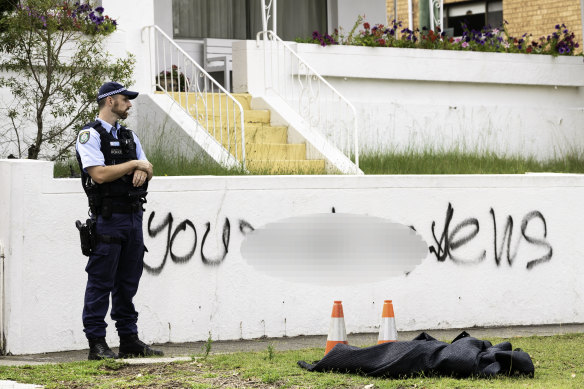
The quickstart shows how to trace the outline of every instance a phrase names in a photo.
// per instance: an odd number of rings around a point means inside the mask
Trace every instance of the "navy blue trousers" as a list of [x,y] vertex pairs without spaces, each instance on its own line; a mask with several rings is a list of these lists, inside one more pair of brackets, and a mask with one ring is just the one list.
[[120,336],[137,334],[137,324],[138,314],[132,301],[137,291],[143,268],[144,248],[142,226],[142,210],[131,214],[114,214],[108,220],[98,216],[96,228],[97,233],[120,238],[122,243],[109,243],[99,242],[94,252],[89,258],[86,269],[88,276],[82,320],[87,339],[105,337],[107,325],[105,319],[109,306],[110,294],[112,303],[111,317],[116,323],[116,328]]

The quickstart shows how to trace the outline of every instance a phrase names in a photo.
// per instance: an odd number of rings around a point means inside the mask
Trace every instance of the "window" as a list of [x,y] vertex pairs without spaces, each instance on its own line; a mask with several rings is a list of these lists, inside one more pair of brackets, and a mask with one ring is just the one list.
[[446,28],[452,28],[454,37],[463,35],[463,29],[462,25],[465,24],[471,30],[480,30],[486,26],[491,26],[492,28],[499,27],[503,24],[503,13],[502,0],[496,1],[477,1],[465,3],[458,3],[449,5],[445,5],[445,24]]
[[[173,0],[173,26],[175,38],[197,39],[204,38],[245,39],[255,39],[257,32],[262,30],[262,13],[260,0]],[[278,0],[277,5],[277,33],[283,40],[293,40],[298,37],[310,37],[314,30],[327,31],[327,0]]]

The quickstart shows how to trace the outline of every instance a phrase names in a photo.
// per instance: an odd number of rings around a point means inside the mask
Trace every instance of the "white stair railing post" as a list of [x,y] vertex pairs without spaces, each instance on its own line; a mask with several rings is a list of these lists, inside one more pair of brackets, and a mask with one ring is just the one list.
[[261,41],[264,46],[264,77],[266,94],[273,93],[283,99],[305,122],[309,129],[322,135],[348,158],[353,158],[357,169],[359,165],[357,114],[355,107],[293,50],[288,43],[279,38],[272,30],[258,32],[255,43],[259,46]]
[[[263,31],[270,30],[268,25],[271,18],[272,22],[272,26],[271,31],[277,31],[277,0],[269,0],[269,2],[266,6],[266,0],[260,0],[261,4],[262,12],[262,23]],[[266,39],[266,37],[263,38]]]

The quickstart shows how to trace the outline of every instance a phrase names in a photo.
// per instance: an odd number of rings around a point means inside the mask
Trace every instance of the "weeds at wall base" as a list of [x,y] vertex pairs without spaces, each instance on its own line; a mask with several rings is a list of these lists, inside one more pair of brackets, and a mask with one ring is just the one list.
[[[389,175],[412,174],[523,174],[531,172],[538,173],[544,172],[580,174],[584,173],[584,154],[575,152],[545,161],[539,161],[532,157],[511,156],[507,157],[498,156],[492,153],[482,153],[451,151],[419,151],[408,150],[404,151],[369,153],[360,155],[360,168],[367,174],[385,174]],[[154,164],[154,176],[195,176],[206,175],[217,176],[258,175],[270,175],[279,173],[270,170],[258,171],[251,173],[246,172],[242,169],[227,169],[210,160],[198,158],[190,158],[183,156],[167,156],[160,152],[148,153],[149,160]],[[79,177],[79,170],[76,160],[70,160],[55,163],[54,170],[54,177],[58,178],[73,177]]]

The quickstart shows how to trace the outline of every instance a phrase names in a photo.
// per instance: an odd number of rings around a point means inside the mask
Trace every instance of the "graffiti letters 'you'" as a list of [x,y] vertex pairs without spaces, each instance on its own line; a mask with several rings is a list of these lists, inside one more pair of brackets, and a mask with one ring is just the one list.
[[[547,227],[546,220],[542,213],[536,210],[528,213],[523,217],[520,228],[521,235],[517,240],[514,252],[511,247],[514,222],[511,216],[507,217],[500,243],[497,228],[497,222],[495,216],[495,211],[491,207],[490,212],[492,217],[494,257],[497,267],[501,264],[504,252],[506,252],[506,260],[511,267],[518,254],[520,240],[524,239],[529,244],[545,249],[545,254],[539,257],[531,259],[526,263],[526,268],[530,269],[551,259],[553,251],[551,244],[547,240]],[[473,258],[461,258],[453,254],[453,251],[468,243],[479,234],[479,221],[475,218],[468,218],[459,223],[453,228],[451,226],[454,210],[450,202],[447,208],[443,230],[440,239],[437,238],[435,231],[436,224],[433,220],[431,227],[433,236],[436,246],[430,246],[430,252],[434,253],[438,261],[444,261],[448,258],[457,263],[471,264],[482,262],[486,257],[486,250]],[[537,237],[532,236],[527,233],[528,224],[537,222],[543,223],[543,236]]]
[[[151,266],[145,263],[144,266],[147,272],[157,275],[161,273],[165,266],[169,255],[174,263],[186,263],[194,256],[197,248],[198,236],[196,228],[192,221],[187,219],[180,223],[173,229],[174,219],[172,213],[168,213],[162,222],[156,227],[152,226],[155,216],[155,212],[151,212],[148,221],[148,233],[150,237],[154,238],[166,229],[166,246],[162,262],[157,266]],[[225,218],[222,231],[222,252],[212,256],[205,254],[205,244],[211,229],[211,223],[206,221],[206,228],[202,238],[200,250],[201,261],[206,265],[211,266],[216,266],[222,263],[225,259],[229,250],[229,246],[231,233],[231,226],[229,218]],[[177,236],[182,233],[190,235],[192,242],[190,251],[182,255],[177,255],[173,250],[173,245]],[[243,234],[254,229],[246,220],[240,220],[239,225],[240,230]]]

